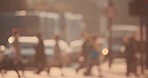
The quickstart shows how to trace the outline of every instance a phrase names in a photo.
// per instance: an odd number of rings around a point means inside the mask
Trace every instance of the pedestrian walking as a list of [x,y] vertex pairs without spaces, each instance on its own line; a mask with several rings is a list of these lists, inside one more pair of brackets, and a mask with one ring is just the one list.
[[[87,66],[89,62],[89,59],[90,53],[92,49],[91,43],[91,39],[89,34],[85,34],[84,38],[85,40],[82,46],[82,50],[80,54],[81,58],[83,57],[84,60],[80,63],[80,65],[76,70],[77,72],[81,69]],[[84,73],[87,74],[87,72]]]
[[101,52],[100,51],[100,47],[97,43],[97,36],[93,35],[95,36],[92,36],[91,41],[91,47],[92,45],[91,49],[88,62],[87,69],[86,73],[84,74],[89,75],[91,74],[91,70],[93,66],[97,66],[99,73],[99,77],[102,77],[102,72],[100,62],[100,58]]
[[137,75],[138,77],[137,68],[137,61],[139,57],[139,52],[138,51],[140,47],[138,47],[139,45],[137,41],[134,36],[129,37],[131,38],[127,38],[129,39],[125,41],[127,42],[123,43],[125,44],[125,49],[126,47],[125,51],[126,55],[126,59],[127,69],[126,76],[129,76],[131,74],[129,73],[134,73],[136,77]]
[[21,69],[24,77],[24,69],[23,65],[22,60],[21,50],[19,40],[20,34],[20,30],[17,28],[13,28],[12,31],[12,35],[14,38],[14,40],[11,46],[12,46],[14,56],[13,60],[12,64],[13,62],[13,66],[16,72],[18,73],[19,77],[20,77],[19,73],[18,72],[19,69]]
[[53,62],[51,62],[49,66],[48,73],[50,73],[50,68],[53,67],[59,67],[61,69],[61,73],[63,73],[60,75],[64,76],[62,69],[63,65],[63,60],[61,50],[59,43],[60,41],[60,37],[57,35],[54,36],[55,44],[53,48],[54,52],[53,58]]
[[39,74],[44,68],[46,63],[46,56],[44,50],[44,46],[42,38],[40,34],[37,35],[38,41],[38,43],[35,47],[36,52],[35,57],[35,59],[37,70],[35,73]]

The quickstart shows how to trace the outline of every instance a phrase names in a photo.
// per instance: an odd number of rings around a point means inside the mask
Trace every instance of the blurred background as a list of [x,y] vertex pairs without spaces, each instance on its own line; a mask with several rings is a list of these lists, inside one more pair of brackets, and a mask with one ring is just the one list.
[[21,30],[21,34],[24,35],[33,35],[38,31],[44,34],[44,38],[50,37],[52,33],[60,33],[65,40],[70,41],[81,38],[80,37],[80,32],[84,31],[95,32],[100,35],[103,36],[108,36],[108,19],[109,15],[113,16],[113,25],[118,25],[116,26],[125,25],[139,25],[139,21],[138,17],[134,17],[129,14],[129,7],[128,5],[130,0],[113,0],[114,5],[113,9],[114,9],[111,14],[109,14],[106,11],[108,7],[109,9],[108,0],[84,0],[86,1],[80,0],[81,1],[73,0],[70,1],[66,0],[32,0],[16,1],[18,0],[13,1],[1,0],[0,14],[1,34],[2,38],[0,38],[2,40],[0,43],[2,44],[6,44],[6,40],[10,34],[10,32],[11,28],[15,27],[19,27]]
[[[3,51],[5,55],[11,55],[11,50],[10,45],[14,40],[12,36],[12,28],[19,28],[20,32],[20,39],[19,39],[23,60],[24,66],[29,67],[34,67],[35,65],[33,56],[35,55],[34,45],[35,46],[39,40],[35,37],[39,32],[42,36],[45,49],[45,53],[48,57],[48,61],[52,61],[54,53],[53,48],[56,43],[53,39],[53,35],[60,35],[60,40],[59,45],[62,51],[62,56],[64,60],[64,67],[69,67],[69,69],[64,69],[65,73],[67,71],[74,73],[72,68],[76,69],[79,65],[78,61],[82,61],[83,59],[78,57],[82,48],[82,46],[85,41],[83,38],[86,32],[89,33],[94,34],[98,37],[97,39],[98,43],[96,42],[100,48],[99,52],[101,52],[103,56],[101,59],[102,71],[104,75],[109,74],[104,78],[112,78],[124,76],[120,78],[126,78],[126,67],[128,64],[126,66],[126,56],[128,56],[128,53],[126,53],[126,46],[124,41],[127,36],[131,37],[134,33],[135,39],[138,43],[134,44],[137,48],[135,52],[139,51],[139,55],[140,59],[134,64],[138,65],[137,68],[137,72],[140,72],[140,78],[144,78],[146,76],[148,65],[148,48],[147,50],[148,42],[147,38],[148,26],[148,0],[0,0],[0,46],[1,44],[0,50],[2,54]],[[27,73],[31,76],[32,71],[27,70],[26,74]],[[72,77],[77,77],[77,74],[72,74]],[[98,75],[94,69],[94,75]],[[7,76],[11,75],[9,72]]]

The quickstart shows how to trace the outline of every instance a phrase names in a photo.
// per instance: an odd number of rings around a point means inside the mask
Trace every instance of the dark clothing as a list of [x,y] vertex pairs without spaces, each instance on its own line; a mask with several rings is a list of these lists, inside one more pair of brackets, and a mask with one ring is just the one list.
[[62,58],[61,49],[59,44],[59,40],[55,40],[56,44],[55,42],[54,51],[54,56],[53,60],[54,60],[51,65],[59,67],[62,67],[62,63],[63,59]]
[[99,53],[100,55],[99,51],[99,47],[95,41],[93,42],[92,43],[91,41],[90,46],[89,59],[87,60],[88,62],[87,67],[87,71],[86,69],[85,75],[90,75],[91,71],[91,70],[93,67],[93,66],[97,65],[98,71],[99,71],[99,75],[102,76],[101,73],[102,75],[101,71],[101,67],[99,65],[100,61],[99,60]]
[[58,60],[61,60],[61,51],[58,41],[56,41],[56,43],[54,47],[54,58]]
[[42,40],[40,39],[39,38],[39,43],[35,46],[36,54],[35,55],[36,65],[38,69],[37,73],[40,73],[43,69],[45,65],[46,61],[46,56],[44,52],[44,45]]
[[125,49],[126,54],[126,58],[127,68],[127,73],[128,75],[131,71],[132,72],[136,75],[137,75],[137,60],[136,53],[140,52],[139,51],[140,46],[138,45],[141,45],[137,42],[139,41],[137,41],[133,38],[131,38],[128,40],[129,41],[125,43],[126,51]]
[[[86,40],[82,46],[82,50],[81,55],[82,56],[84,57],[84,61],[80,64],[79,68],[76,69],[77,73],[79,69],[86,67],[86,71],[85,71],[84,75],[90,75],[91,74],[91,70],[94,65],[99,65],[99,54],[98,50],[99,48],[97,44],[96,45],[95,40],[93,44],[93,41],[89,40]],[[98,69],[100,73],[99,73],[101,77],[101,69],[99,66]]]
[[[49,74],[50,72],[50,68],[53,67],[57,67],[62,68],[63,64],[62,60],[63,62],[63,60],[61,52],[61,49],[59,44],[59,40],[55,40],[54,53],[54,55],[52,56],[54,56],[52,61],[50,65],[49,63],[48,72]],[[63,76],[63,73],[61,69],[62,74]]]
[[137,61],[137,57],[135,55],[136,53],[140,53],[140,46],[139,42],[134,39],[131,38],[126,44],[125,42],[126,49],[125,53],[126,51],[126,57],[128,60],[126,61],[135,61],[133,62]]
[[15,65],[17,68],[21,68],[23,71],[23,67],[22,58],[20,44],[18,38],[17,40],[16,38],[12,44],[14,51],[14,60],[13,61]]
[[18,39],[15,39],[13,43],[12,44],[13,49],[15,57],[14,55],[14,61],[17,62],[21,61],[22,59],[21,53],[20,46]]
[[46,58],[44,57],[46,56],[44,52],[44,48],[43,41],[41,39],[37,45],[36,44],[35,50],[36,48],[36,52],[35,56],[36,62],[45,62]]
[[84,60],[82,61],[80,65],[76,70],[77,71],[82,68],[87,66],[89,63],[90,53],[92,49],[92,48],[91,44],[89,40],[87,40],[83,43],[82,47],[81,56],[85,57],[84,58]]
[[90,41],[85,41],[83,45],[82,46],[82,55],[85,59],[86,60],[90,58],[91,57],[90,53],[93,49],[93,47]]
[[90,53],[92,50],[93,49],[92,46],[91,42],[88,40],[87,41],[86,40],[82,46],[82,49],[81,56],[85,57],[84,58],[84,60],[81,65],[83,65],[79,67],[83,67],[82,66],[84,67],[90,63],[90,59],[91,57]]

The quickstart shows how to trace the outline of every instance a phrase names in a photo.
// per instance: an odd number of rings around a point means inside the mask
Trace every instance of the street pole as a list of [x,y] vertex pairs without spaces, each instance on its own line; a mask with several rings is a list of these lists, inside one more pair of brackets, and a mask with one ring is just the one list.
[[[111,68],[113,59],[112,52],[112,30],[113,18],[109,16],[108,19],[108,24],[109,38],[109,68]],[[113,3],[112,0],[109,0],[109,5],[107,6],[112,7],[113,7]]]
[[144,36],[143,34],[145,33],[143,33],[144,19],[143,15],[141,15],[140,18],[140,41],[141,45],[140,43],[141,47],[140,46],[141,50],[141,57],[142,55],[140,62],[141,60],[141,72],[143,75],[144,71],[144,51],[145,53],[144,46],[144,38],[143,40]]
[[[148,33],[147,35],[148,31],[148,16],[147,14],[145,19],[147,20],[145,20],[146,30],[146,46],[148,46]],[[146,48],[146,53],[145,51],[146,55],[146,62],[145,60],[146,64],[146,68],[148,71],[148,48]]]

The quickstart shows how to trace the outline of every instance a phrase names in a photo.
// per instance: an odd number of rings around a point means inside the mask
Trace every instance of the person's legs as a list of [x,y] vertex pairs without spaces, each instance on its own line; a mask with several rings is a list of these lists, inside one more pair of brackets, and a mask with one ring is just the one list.
[[81,65],[76,69],[76,73],[77,72],[81,69],[85,67],[86,67],[86,61],[83,62],[79,64]]
[[100,63],[98,66],[99,76],[100,77],[104,77],[102,75],[102,71]]
[[134,68],[134,73],[137,78],[139,76],[137,70],[138,66],[136,60],[133,66],[134,67],[133,70]]
[[61,71],[61,76],[64,76],[64,73],[62,67],[63,69],[63,63],[60,59],[59,63],[59,67]]
[[51,66],[47,66],[47,72],[49,76],[50,74],[50,70]]
[[13,70],[17,73],[18,77],[18,78],[22,78],[21,77],[19,73],[18,69]]
[[82,64],[76,69],[76,73],[77,72],[81,69],[85,67],[85,66],[86,65]]
[[40,74],[40,73],[44,68],[44,63],[40,62],[38,62],[37,65],[37,71],[34,73],[39,74]]
[[127,66],[126,76],[129,76],[130,70],[130,62],[128,61],[126,62]]
[[83,74],[87,76],[91,74],[91,70],[93,66],[93,64],[88,64],[87,69],[86,67],[86,72]]
[[22,76],[26,77],[25,76],[25,72],[23,63],[20,61],[19,63],[19,67],[22,72]]
[[[22,76],[19,74],[19,70],[21,70],[23,76],[25,77],[24,72],[24,68],[23,64],[21,60],[17,60],[16,63],[14,60],[11,67],[10,68],[11,69],[15,71],[18,75],[19,78]],[[9,69],[9,68],[8,68],[8,69]]]

